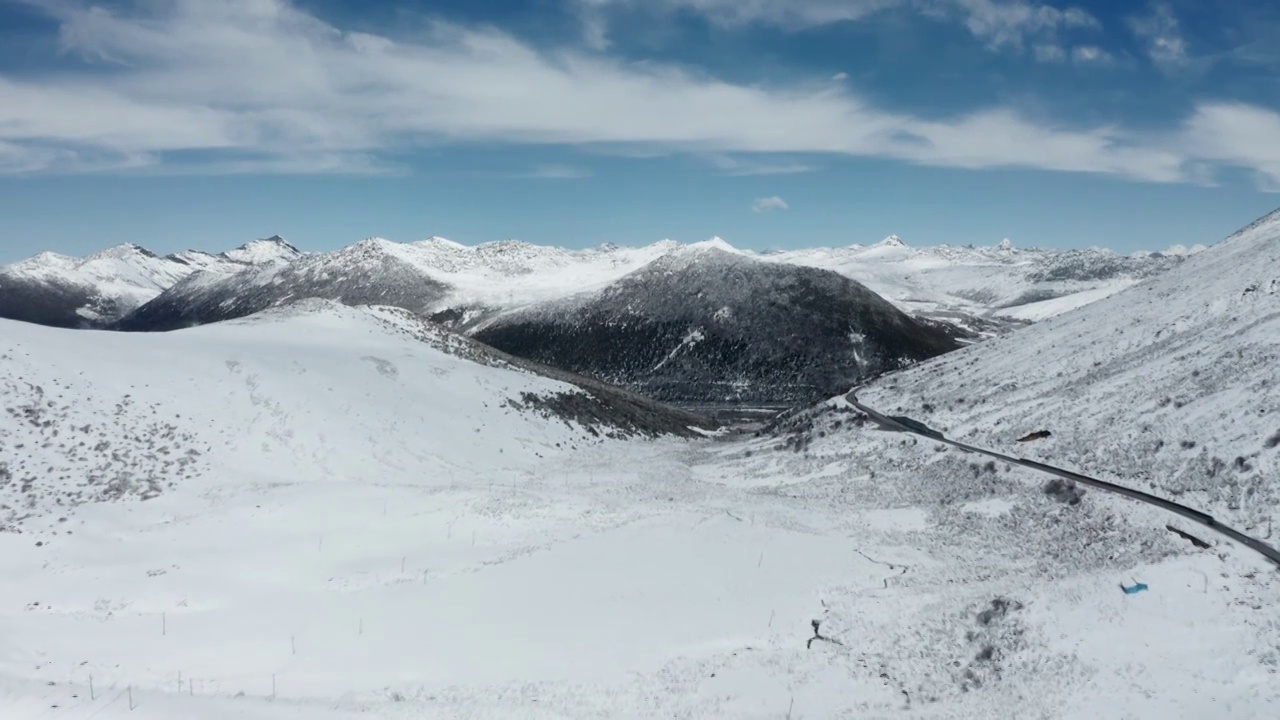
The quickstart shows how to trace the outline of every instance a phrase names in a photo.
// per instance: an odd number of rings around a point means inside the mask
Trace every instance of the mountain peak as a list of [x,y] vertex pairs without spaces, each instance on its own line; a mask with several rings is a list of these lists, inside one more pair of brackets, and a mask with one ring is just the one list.
[[894,234],[891,234],[881,241],[874,247],[882,247],[889,248],[906,247],[906,243],[898,236]]
[[59,267],[68,267],[73,265],[77,262],[76,258],[50,251],[43,251],[32,257],[14,263],[6,267],[14,269],[25,268],[32,268],[48,266]]
[[1005,238],[998,244],[997,249],[1007,252],[1014,250],[1014,245],[1010,239]]
[[157,256],[145,248],[133,243],[124,243],[107,248],[85,258],[86,261],[97,259],[126,259],[135,258],[139,256],[151,258]]
[[741,252],[719,236],[714,236],[707,240],[693,243],[687,246],[687,250],[697,251],[712,250],[716,250],[733,253]]
[[428,247],[436,246],[454,249],[466,249],[469,247],[462,244],[444,237],[434,235],[416,243]]
[[304,254],[279,235],[274,235],[270,237],[253,241],[222,254],[224,257],[237,262],[254,265],[291,260]]
[[483,243],[475,248],[484,254],[492,254],[537,253],[540,247],[526,241],[510,238],[501,240]]
[[399,243],[380,237],[375,236],[368,237],[352,245],[337,251],[336,255],[367,254],[384,254],[390,252],[392,248],[397,247]]
[[682,247],[678,242],[669,238],[667,238],[656,242],[644,248],[646,250],[651,250],[658,253],[670,253]]

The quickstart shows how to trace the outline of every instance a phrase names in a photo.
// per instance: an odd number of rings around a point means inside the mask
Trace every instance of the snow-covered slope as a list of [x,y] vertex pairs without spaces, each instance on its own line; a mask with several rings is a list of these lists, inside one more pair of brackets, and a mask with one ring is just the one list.
[[119,245],[84,258],[74,258],[52,253],[43,253],[33,258],[0,268],[0,317],[63,327],[98,327],[116,320],[149,301],[179,281],[199,271],[225,275],[253,267],[287,262],[301,255],[298,251],[278,236],[253,242],[231,251],[216,255],[193,250],[162,257],[134,244]]
[[[478,622],[489,614],[495,641],[518,620],[501,615],[497,604],[541,597],[523,585],[541,562],[499,574],[497,592],[478,595],[475,573],[632,520],[632,511],[529,502],[533,468],[556,468],[573,450],[611,452],[627,439],[691,434],[686,415],[591,385],[586,389],[534,373],[475,343],[393,308],[354,309],[323,301],[307,301],[242,320],[168,334],[87,333],[0,321],[0,530],[0,717],[30,718],[27,684],[82,682],[84,690],[54,703],[118,716],[130,682],[142,697],[168,686],[169,665],[177,663],[194,682],[192,712],[214,706],[209,718],[236,714],[233,694],[259,694],[249,677],[271,678],[272,642],[294,638],[308,687],[279,688],[336,698],[350,691],[377,692],[396,675],[443,678],[432,667],[504,677],[535,662],[533,655],[496,666],[486,651],[459,665],[440,653],[420,652],[438,643],[488,642]],[[353,611],[351,632],[373,644],[349,647],[337,616]],[[192,717],[143,700],[149,717]],[[153,618],[165,626],[145,639],[137,634]],[[408,634],[390,631],[401,622],[418,628]],[[89,676],[96,680],[96,702],[90,699]]]
[[[1280,573],[1257,554],[1169,513],[1105,493],[1062,486],[1061,481],[918,438],[878,430],[841,398],[785,417],[734,460],[737,476],[812,507],[876,508],[886,526],[912,530],[902,547],[872,556],[901,575],[884,594],[852,592],[828,599],[824,627],[856,648],[849,655],[882,662],[885,673],[909,691],[918,717],[1271,718],[1280,712],[1280,626],[1273,611],[1280,601]],[[1279,212],[1138,286],[1024,329],[881,378],[860,391],[859,400],[888,414],[907,415],[962,441],[1082,472],[1171,498],[1274,544],[1280,500],[1280,249]],[[1203,550],[1166,528],[1187,532],[1211,546]],[[1144,583],[1146,591],[1127,596],[1119,588]],[[1048,438],[1018,442],[1036,431],[1049,431]],[[782,490],[770,485],[783,477],[795,479]],[[865,522],[850,525],[854,537],[865,533]],[[979,605],[982,588],[990,600],[985,610]]]
[[1275,374],[1280,365],[1280,216],[1277,212],[1162,275],[1116,295],[876,384],[863,398],[873,407],[897,408],[962,439],[1014,449],[1016,437],[1035,430],[1050,429],[1053,437],[1019,448],[1036,459],[1050,459],[1183,501],[1239,523],[1247,531],[1266,535],[1280,505],[1280,385]]
[[669,253],[596,292],[579,294],[563,301],[542,304],[489,319],[470,331],[479,339],[507,352],[619,384],[659,399],[687,402],[805,402],[830,394],[862,378],[959,347],[944,331],[918,323],[864,287],[831,271],[766,262],[734,250],[722,242],[707,242]]
[[[503,465],[541,451],[544,440],[572,442],[620,434],[666,432],[685,434],[696,419],[674,411],[658,413],[655,406],[592,383],[588,390],[546,377],[483,346],[395,308],[356,309],[321,300],[308,300],[239,321],[172,335],[126,335],[54,331],[5,320],[0,354],[0,389],[6,414],[0,452],[5,481],[0,486],[0,530],[21,528],[27,514],[44,523],[52,512],[84,503],[133,496],[149,499],[212,470],[257,478],[280,462],[311,478],[366,478],[378,472],[379,458],[406,433],[418,437],[410,454],[423,472],[447,474],[453,463],[440,453],[476,453],[476,469]],[[380,416],[357,411],[373,397]],[[148,378],[161,368],[165,378]]]

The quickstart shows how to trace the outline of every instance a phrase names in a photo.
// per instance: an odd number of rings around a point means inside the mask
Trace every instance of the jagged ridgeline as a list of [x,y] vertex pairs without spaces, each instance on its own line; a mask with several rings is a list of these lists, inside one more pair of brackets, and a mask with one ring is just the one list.
[[286,263],[301,256],[299,250],[276,236],[247,244],[233,250],[216,254],[193,250],[161,256],[135,244],[118,245],[83,258],[76,258],[48,252],[12,265],[0,266],[0,318],[66,328],[101,328],[111,325],[147,303],[166,290],[196,276],[210,280],[262,267]]
[[297,300],[310,298],[332,300],[355,306],[364,305],[392,306],[427,315],[445,296],[448,286],[425,275],[419,268],[387,250],[385,241],[368,240],[332,253],[302,256],[289,263],[272,264],[225,276],[206,273],[188,277],[121,320],[116,329],[135,331],[166,331],[243,317]]

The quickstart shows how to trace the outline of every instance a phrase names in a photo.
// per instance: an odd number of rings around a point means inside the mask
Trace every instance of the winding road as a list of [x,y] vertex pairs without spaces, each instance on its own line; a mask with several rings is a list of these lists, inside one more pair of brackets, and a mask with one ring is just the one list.
[[873,421],[888,430],[913,434],[956,447],[969,452],[985,455],[1012,464],[1035,470],[1161,508],[1204,526],[1259,553],[1280,567],[1280,550],[1258,539],[1243,533],[1218,521],[1208,514],[1151,494],[1031,460],[1014,457],[949,439],[941,433],[911,418],[885,415],[861,403],[856,397],[857,387],[848,393],[845,398],[851,405],[868,415]]

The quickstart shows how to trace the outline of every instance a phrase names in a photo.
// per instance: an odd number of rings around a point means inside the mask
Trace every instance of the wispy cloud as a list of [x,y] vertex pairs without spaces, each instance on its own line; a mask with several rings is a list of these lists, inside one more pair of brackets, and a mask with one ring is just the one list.
[[536,166],[525,172],[513,173],[510,177],[521,179],[565,180],[590,178],[595,174],[590,168],[564,164],[544,164]]
[[725,176],[755,176],[801,174],[814,171],[818,168],[811,163],[779,158],[751,156],[746,157],[723,154],[712,154],[704,157],[712,166],[722,171]]
[[1072,49],[1071,55],[1073,62],[1079,65],[1105,65],[1112,62],[1114,58],[1108,51],[1096,46],[1078,46]]
[[789,206],[785,200],[777,196],[757,198],[752,204],[752,210],[756,213],[763,213],[782,210],[789,210]]
[[1095,17],[1080,8],[1056,6],[1029,0],[577,0],[583,16],[585,32],[589,39],[600,36],[605,10],[619,6],[656,12],[686,11],[699,13],[718,25],[731,27],[752,24],[767,24],[795,31],[838,23],[867,20],[885,12],[897,10],[914,13],[939,21],[958,23],[990,48],[1022,48],[1031,39],[1052,40],[1059,31],[1075,29],[1094,29],[1101,26]]
[[[702,157],[732,157],[742,174],[801,171],[796,155],[881,157],[928,165],[980,168],[1014,167],[1113,174],[1150,181],[1182,181],[1191,162],[1205,161],[1238,164],[1269,177],[1277,170],[1262,154],[1253,159],[1227,135],[1243,116],[1224,121],[1210,109],[1193,117],[1184,131],[1160,136],[1127,132],[1122,127],[1072,127],[1040,120],[1003,107],[983,108],[948,118],[922,117],[877,107],[847,85],[817,78],[812,85],[735,84],[662,63],[630,64],[595,51],[541,50],[499,31],[438,24],[412,42],[333,27],[284,0],[154,0],[125,13],[60,4],[55,6],[65,52],[96,64],[80,73],[64,70],[0,80],[0,172],[80,171],[108,168],[206,168],[211,172],[385,172],[397,169],[393,160],[417,147],[476,142],[559,146],[636,155],[684,153]],[[1252,128],[1254,140],[1267,148],[1280,146],[1265,122]]]
[[617,6],[661,12],[689,11],[701,14],[719,25],[728,26],[762,23],[778,25],[792,29],[800,29],[862,18],[903,4],[903,0],[790,0],[783,2],[772,0],[578,0],[580,6],[598,18],[600,12]]
[[1029,38],[1054,38],[1060,31],[1074,29],[1091,29],[1100,27],[1100,23],[1088,12],[1075,7],[1061,8],[1046,4],[1024,0],[926,0],[930,4],[949,9],[951,13],[961,18],[970,32],[993,48],[1010,47],[1020,49]]
[[1058,64],[1065,63],[1069,58],[1074,65],[1083,66],[1100,66],[1109,64],[1115,59],[1109,52],[1097,46],[1089,45],[1082,45],[1071,48],[1069,52],[1065,47],[1053,44],[1037,44],[1033,49],[1035,58],[1038,62]]
[[1035,59],[1039,62],[1046,63],[1059,63],[1064,62],[1067,56],[1065,49],[1058,45],[1046,43],[1042,43],[1036,45],[1033,49]]
[[1280,113],[1258,107],[1236,103],[1217,103],[1201,105],[1187,123],[1181,139],[1195,157],[1227,165],[1250,169],[1254,172],[1259,188],[1268,192],[1280,192]]
[[1168,5],[1156,2],[1151,5],[1149,11],[1145,14],[1129,18],[1129,26],[1139,40],[1145,43],[1147,54],[1153,62],[1168,69],[1176,68],[1187,63],[1187,50],[1178,19]]

